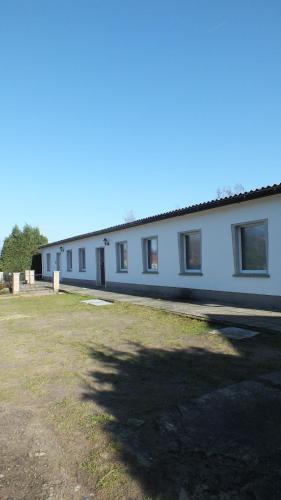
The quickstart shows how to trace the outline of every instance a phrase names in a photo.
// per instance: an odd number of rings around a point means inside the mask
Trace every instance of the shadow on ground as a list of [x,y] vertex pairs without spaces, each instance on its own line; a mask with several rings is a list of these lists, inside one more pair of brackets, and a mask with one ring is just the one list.
[[127,467],[131,476],[141,485],[144,497],[182,500],[189,499],[277,499],[281,498],[281,375],[277,373],[272,379],[265,380],[260,375],[271,368],[262,364],[258,366],[248,359],[247,352],[253,349],[256,341],[252,339],[241,344],[234,343],[238,355],[226,355],[199,348],[183,350],[152,349],[133,344],[129,353],[111,350],[98,351],[91,349],[90,353],[93,359],[102,362],[103,369],[94,370],[91,374],[92,382],[85,390],[84,399],[93,401],[114,417],[113,421],[105,422],[104,431],[117,442],[120,461]]

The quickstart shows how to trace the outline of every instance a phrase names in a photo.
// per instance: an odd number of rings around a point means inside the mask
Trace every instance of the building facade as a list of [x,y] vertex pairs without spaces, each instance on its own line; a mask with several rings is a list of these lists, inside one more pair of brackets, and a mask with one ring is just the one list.
[[108,289],[164,297],[187,299],[215,300],[243,305],[267,307],[281,309],[281,184],[264,188],[221,200],[217,200],[156,216],[48,244],[41,247],[43,276],[48,279],[54,270],[60,270],[61,281],[86,286],[104,286]]

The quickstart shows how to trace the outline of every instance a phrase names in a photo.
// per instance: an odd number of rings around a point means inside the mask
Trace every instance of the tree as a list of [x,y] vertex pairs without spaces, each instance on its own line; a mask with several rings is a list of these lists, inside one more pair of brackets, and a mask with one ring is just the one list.
[[33,227],[27,224],[26,224],[21,231],[17,224],[12,230],[11,234],[6,238],[5,238],[1,252],[0,263],[0,269],[5,272],[21,272],[27,269],[31,269],[32,258],[38,251],[39,246],[48,242],[47,238],[41,234],[38,227]]
[[128,210],[123,218],[124,222],[127,223],[132,222],[136,220],[136,218],[135,214],[133,210]]
[[216,192],[217,195],[216,198],[219,199],[236,195],[241,194],[245,192],[245,189],[242,184],[238,183],[237,183],[232,188],[228,186],[224,186],[223,188],[218,188]]

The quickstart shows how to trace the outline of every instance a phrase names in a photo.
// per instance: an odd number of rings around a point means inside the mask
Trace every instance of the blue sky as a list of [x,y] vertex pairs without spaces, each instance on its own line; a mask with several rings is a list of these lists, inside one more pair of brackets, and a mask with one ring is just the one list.
[[128,210],[133,210],[138,218],[213,198],[217,187],[241,183],[248,189],[281,181],[281,0],[220,0],[23,0],[0,1],[0,182],[1,187],[0,222],[0,241],[8,234],[15,223],[37,225],[52,240],[120,223]]

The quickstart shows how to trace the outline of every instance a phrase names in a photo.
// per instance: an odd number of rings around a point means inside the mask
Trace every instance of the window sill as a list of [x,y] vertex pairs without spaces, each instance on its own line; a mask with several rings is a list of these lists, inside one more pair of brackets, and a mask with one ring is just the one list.
[[150,271],[146,270],[148,271],[143,271],[142,274],[159,274],[159,272],[157,271]]
[[203,273],[200,271],[186,271],[184,272],[180,272],[179,275],[188,276],[203,276]]
[[79,272],[86,272],[86,269],[82,269],[84,270],[79,270]]
[[235,277],[256,278],[270,278],[270,274],[266,273],[254,273],[248,272],[250,273],[236,273],[231,276]]
[[128,270],[117,270],[116,273],[120,273],[123,274],[126,273],[124,274],[128,273]]

